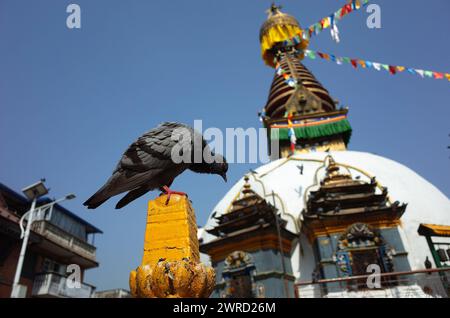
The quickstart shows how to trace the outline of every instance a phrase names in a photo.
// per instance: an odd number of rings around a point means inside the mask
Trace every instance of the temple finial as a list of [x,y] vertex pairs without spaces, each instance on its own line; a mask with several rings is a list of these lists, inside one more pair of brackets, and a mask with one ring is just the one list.
[[273,16],[274,15],[278,14],[282,8],[282,6],[280,5],[278,6],[273,2],[271,6],[267,11],[266,9],[266,13],[267,13],[269,18]]

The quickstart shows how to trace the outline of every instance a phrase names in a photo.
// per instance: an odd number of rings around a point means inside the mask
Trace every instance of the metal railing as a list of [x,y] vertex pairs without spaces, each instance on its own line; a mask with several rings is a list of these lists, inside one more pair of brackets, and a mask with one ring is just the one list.
[[367,283],[368,279],[373,282],[374,275],[363,275],[328,279],[324,279],[313,281],[301,282],[294,284],[295,297],[300,298],[449,298],[450,268],[438,268],[436,269],[420,270],[404,272],[400,272],[382,273],[378,275],[380,284],[379,288],[370,288]]
[[72,251],[77,254],[90,260],[95,261],[96,257],[96,247],[68,233],[47,221],[43,220],[35,221],[32,225],[32,230],[37,233],[43,236],[49,240],[63,247]]
[[43,273],[35,276],[32,292],[32,296],[37,297],[48,297],[71,298],[90,298],[95,290],[96,289],[92,286],[81,282],[79,288],[68,286],[66,277],[65,277],[57,273]]

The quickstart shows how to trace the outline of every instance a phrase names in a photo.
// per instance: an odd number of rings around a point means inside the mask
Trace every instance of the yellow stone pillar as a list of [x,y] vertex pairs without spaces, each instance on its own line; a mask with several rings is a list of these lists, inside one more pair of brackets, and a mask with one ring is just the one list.
[[197,227],[195,214],[191,204],[187,197],[173,194],[166,205],[167,195],[163,195],[153,200],[149,200],[144,246],[144,253],[141,265],[134,271],[130,272],[130,289],[133,296],[147,298],[151,297],[170,298],[188,297],[190,298],[209,297],[215,285],[215,273],[213,269],[200,263],[199,252],[199,245],[197,235]]

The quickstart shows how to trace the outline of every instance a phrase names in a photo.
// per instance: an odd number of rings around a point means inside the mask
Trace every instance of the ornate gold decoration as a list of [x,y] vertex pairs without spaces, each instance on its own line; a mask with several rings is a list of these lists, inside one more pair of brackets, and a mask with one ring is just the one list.
[[370,224],[358,222],[349,226],[346,230],[341,236],[339,240],[339,248],[343,249],[344,248],[349,247],[351,243],[356,244],[360,244],[360,242],[364,242],[368,245],[381,245],[382,241],[379,231],[375,230]]
[[355,183],[359,183],[352,179],[352,176],[348,173],[342,173],[339,166],[331,155],[330,155],[326,158],[328,158],[328,163],[326,169],[326,175],[322,182],[323,182],[323,184],[327,186],[335,184]]
[[[302,34],[302,30],[297,20],[293,17],[280,11],[280,7],[274,5],[268,10],[269,16],[263,24],[260,30],[260,36],[261,50],[263,59],[267,65],[274,67],[275,65],[273,60],[278,50],[273,49],[280,44],[283,46],[283,50],[288,49],[295,48],[299,50],[304,50],[308,45],[309,41],[304,38],[301,42],[289,47],[283,45],[283,42],[291,39],[295,36],[299,36],[303,38]],[[304,54],[300,51],[299,58],[303,58]]]
[[242,251],[234,251],[226,257],[225,261],[225,265],[226,269],[234,269],[244,267],[248,265],[253,263],[252,259],[250,254]]
[[268,12],[268,17],[261,27],[260,32],[260,42],[264,35],[273,27],[277,25],[288,25],[300,28],[299,22],[292,16],[282,12],[279,10],[283,7],[272,4],[271,8],[265,12]]

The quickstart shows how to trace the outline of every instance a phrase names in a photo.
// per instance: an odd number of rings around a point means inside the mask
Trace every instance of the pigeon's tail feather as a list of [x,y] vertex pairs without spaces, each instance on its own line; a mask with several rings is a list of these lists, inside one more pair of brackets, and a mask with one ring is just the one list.
[[106,201],[112,196],[108,194],[107,187],[103,187],[99,190],[87,200],[82,204],[86,206],[87,206],[88,209],[95,209]]
[[136,199],[140,197],[146,193],[150,190],[148,187],[139,187],[129,192],[117,203],[116,208],[116,209],[120,209]]

